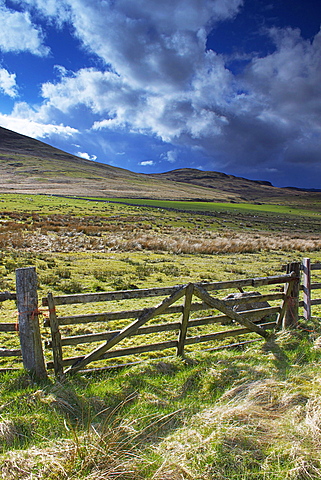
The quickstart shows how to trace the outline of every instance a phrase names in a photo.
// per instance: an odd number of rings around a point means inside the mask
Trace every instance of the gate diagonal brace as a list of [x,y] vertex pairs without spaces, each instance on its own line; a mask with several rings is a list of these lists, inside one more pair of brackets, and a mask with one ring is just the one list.
[[223,301],[214,297],[210,296],[206,290],[198,285],[194,285],[194,295],[198,296],[202,300],[211,307],[216,309],[220,311],[241,325],[258,334],[265,338],[267,338],[271,335],[263,329],[258,325],[255,324],[251,321],[243,317],[236,312],[231,308]]
[[121,341],[121,340],[135,332],[140,327],[155,316],[160,314],[179,299],[185,295],[186,289],[186,284],[185,286],[180,287],[170,296],[163,300],[160,304],[155,307],[147,309],[133,322],[122,330],[111,339],[104,343],[75,363],[68,369],[66,370],[65,374],[77,372],[91,362],[96,360],[108,350]]

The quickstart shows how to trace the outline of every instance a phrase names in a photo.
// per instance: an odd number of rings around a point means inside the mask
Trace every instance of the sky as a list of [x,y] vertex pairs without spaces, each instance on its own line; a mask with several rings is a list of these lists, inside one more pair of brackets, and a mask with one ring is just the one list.
[[277,186],[294,186],[304,188],[321,188],[321,0],[0,0],[0,126],[43,141],[78,156],[143,173],[157,173],[185,167],[217,171],[256,180],[266,180]]

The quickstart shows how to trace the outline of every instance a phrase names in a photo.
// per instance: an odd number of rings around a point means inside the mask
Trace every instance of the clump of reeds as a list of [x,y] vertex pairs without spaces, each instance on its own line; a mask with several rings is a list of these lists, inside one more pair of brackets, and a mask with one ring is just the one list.
[[[66,427],[70,432],[72,438],[57,442],[51,446],[42,449],[34,447],[24,451],[16,450],[3,455],[1,460],[2,478],[8,480],[24,479],[53,480],[69,480],[73,479],[102,480],[137,480],[142,479],[135,467],[135,459],[140,455],[137,440],[137,432],[131,431],[117,418],[113,420],[109,416],[103,424],[93,421],[89,426],[86,433],[79,434],[73,427],[66,424]],[[67,408],[64,402],[63,408]]]
[[1,419],[0,422],[0,446],[2,445],[9,446],[13,444],[17,436],[17,433],[16,428],[14,424],[11,420],[5,419]]
[[[77,479],[96,480],[141,480],[145,479],[139,466],[144,462],[142,451],[152,436],[158,438],[158,430],[165,426],[178,412],[174,412],[167,415],[149,415],[150,422],[147,426],[139,428],[140,419],[126,420],[122,414],[123,407],[137,398],[138,393],[134,392],[114,408],[105,408],[89,418],[87,429],[78,431],[74,422],[65,421],[65,426],[69,434],[69,438],[55,442],[49,447],[46,441],[44,448],[32,447],[26,450],[16,450],[10,451],[0,457],[2,478],[6,480],[30,479],[45,480],[73,480]],[[63,385],[57,384],[48,396],[42,389],[33,394],[42,401],[65,413],[67,418],[75,416],[80,407],[74,394],[67,389]]]
[[262,251],[317,251],[321,249],[321,238],[315,237],[309,238],[293,238],[281,236],[262,234],[251,235],[247,233],[230,234],[228,233],[215,236],[207,232],[197,235],[189,235],[177,233],[169,235],[159,234],[147,234],[141,233],[129,236],[119,235],[113,235],[105,237],[105,245],[110,248],[122,250],[142,250],[163,251],[175,253],[198,254],[241,253],[252,253]]

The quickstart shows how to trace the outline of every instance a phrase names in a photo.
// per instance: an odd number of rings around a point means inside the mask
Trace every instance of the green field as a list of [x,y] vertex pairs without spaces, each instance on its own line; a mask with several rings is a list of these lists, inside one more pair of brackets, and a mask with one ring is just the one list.
[[261,214],[271,214],[280,215],[321,217],[318,205],[311,204],[309,210],[294,206],[267,204],[208,202],[156,200],[142,199],[112,198],[79,198],[45,195],[32,195],[0,194],[0,206],[1,210],[7,211],[17,210],[21,211],[40,212],[44,214],[54,211],[61,213],[67,208],[74,208],[77,214],[77,208],[84,208],[84,214],[89,214],[93,211],[104,213],[109,202],[116,204],[126,204],[136,206],[169,209],[173,209],[181,211],[204,212],[220,212],[218,213],[230,212],[235,214],[247,212]]
[[304,209],[297,207],[293,207],[281,205],[266,204],[236,203],[212,202],[179,201],[136,199],[128,199],[114,198],[109,201],[128,203],[130,205],[136,205],[149,206],[157,208],[175,209],[184,211],[203,212],[221,212],[219,213],[230,212],[236,214],[240,212],[261,213],[267,213],[281,215],[316,216],[320,218],[321,214],[316,205],[311,205],[311,209]]

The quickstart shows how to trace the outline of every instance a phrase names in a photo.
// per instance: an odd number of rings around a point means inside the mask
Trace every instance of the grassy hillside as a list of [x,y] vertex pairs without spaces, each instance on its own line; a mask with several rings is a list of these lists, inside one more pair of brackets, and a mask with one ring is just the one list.
[[256,182],[216,172],[203,172],[192,169],[182,169],[155,175],[149,175],[134,173],[127,170],[73,156],[44,143],[13,132],[0,127],[0,192],[31,193],[53,193],[65,195],[77,195],[107,197],[148,198],[184,200],[195,199],[224,202],[255,202],[278,203],[290,205],[300,204],[305,205],[313,204],[321,206],[321,193],[296,192],[290,189],[282,189],[273,187],[263,182]]

